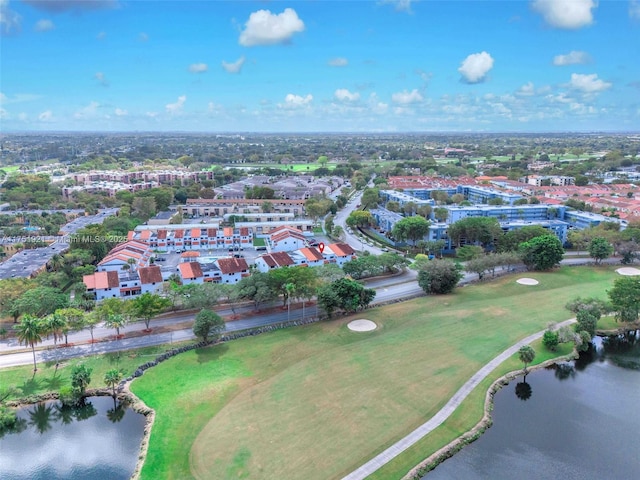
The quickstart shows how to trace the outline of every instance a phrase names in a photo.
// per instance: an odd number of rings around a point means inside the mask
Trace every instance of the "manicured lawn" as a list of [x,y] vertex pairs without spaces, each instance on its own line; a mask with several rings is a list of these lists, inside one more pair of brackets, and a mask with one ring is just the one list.
[[[578,295],[604,298],[616,275],[612,269],[598,268],[567,268],[551,273],[527,273],[541,282],[534,287],[515,284],[516,276],[458,289],[455,295],[425,298],[369,310],[356,317],[373,319],[381,328],[371,333],[356,334],[346,329],[347,318],[243,339],[219,346],[185,353],[154,368],[132,384],[132,390],[157,412],[142,478],[207,478],[316,479],[341,478],[431,417],[473,373],[493,357],[528,334],[544,329],[548,322],[570,318],[563,305]],[[428,454],[476,423],[481,415],[485,387],[476,391],[468,409],[459,409],[453,419],[431,435],[408,461],[401,458],[395,471],[406,471]],[[517,363],[502,366],[507,370],[522,367]],[[397,478],[395,474],[377,478]]]
[[61,386],[70,385],[70,373],[73,366],[79,363],[83,363],[93,369],[91,377],[92,381],[88,388],[104,388],[103,378],[106,371],[115,368],[120,369],[125,377],[133,373],[138,366],[152,359],[157,355],[169,350],[167,346],[157,346],[131,351],[111,353],[91,357],[79,358],[61,361],[56,374],[55,367],[55,361],[37,363],[37,373],[33,375],[33,364],[25,366],[4,369],[0,369],[0,387],[11,387],[15,388],[15,394],[7,398],[13,400],[59,390]]

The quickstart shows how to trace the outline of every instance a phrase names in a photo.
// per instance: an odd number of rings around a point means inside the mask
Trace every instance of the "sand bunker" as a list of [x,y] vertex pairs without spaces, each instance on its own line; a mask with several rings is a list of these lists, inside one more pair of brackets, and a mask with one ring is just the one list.
[[640,269],[629,267],[625,267],[616,270],[617,273],[624,276],[635,276],[640,275]]
[[352,321],[347,325],[350,330],[357,332],[365,332],[374,330],[378,327],[373,321],[365,319],[360,319]]
[[531,278],[521,278],[517,280],[517,283],[523,285],[537,285],[540,283],[536,280]]

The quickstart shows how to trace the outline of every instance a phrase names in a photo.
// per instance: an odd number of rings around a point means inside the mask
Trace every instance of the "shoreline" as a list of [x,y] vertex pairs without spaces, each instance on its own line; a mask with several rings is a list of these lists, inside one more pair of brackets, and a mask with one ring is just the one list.
[[[478,439],[492,424],[492,417],[491,412],[493,411],[495,394],[512,381],[516,379],[524,373],[522,369],[506,373],[495,380],[489,387],[485,395],[484,409],[484,413],[481,419],[473,427],[433,453],[411,469],[408,473],[403,476],[401,480],[419,480],[426,474],[434,469],[443,462],[457,453],[467,445]],[[563,361],[575,360],[578,356],[576,349],[570,354],[547,360],[541,363],[528,368],[527,374],[533,371],[545,368]]]

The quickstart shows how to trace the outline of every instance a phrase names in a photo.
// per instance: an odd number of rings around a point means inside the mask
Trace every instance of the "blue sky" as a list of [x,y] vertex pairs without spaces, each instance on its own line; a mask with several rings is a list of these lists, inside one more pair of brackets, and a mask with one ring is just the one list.
[[640,0],[484,0],[270,1],[0,0],[0,131],[65,131],[321,132],[473,132],[640,131]]

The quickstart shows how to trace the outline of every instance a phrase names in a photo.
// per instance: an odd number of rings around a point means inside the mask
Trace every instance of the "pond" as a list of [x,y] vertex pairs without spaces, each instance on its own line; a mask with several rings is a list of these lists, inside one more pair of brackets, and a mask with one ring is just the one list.
[[521,376],[496,394],[493,415],[494,424],[476,441],[423,477],[428,480],[457,479],[490,479],[494,480],[520,478],[583,480],[593,479],[624,480],[640,477],[640,416],[637,409],[640,404],[640,336],[635,332],[625,336],[596,339],[594,347],[577,361],[530,373],[524,382]]
[[64,407],[57,401],[43,402],[20,409],[18,413],[19,421],[18,432],[6,433],[0,437],[0,478],[4,480],[40,480],[129,479],[136,465],[146,420],[144,416],[121,405],[114,407],[114,398],[106,397],[87,397],[85,406],[77,408]]

